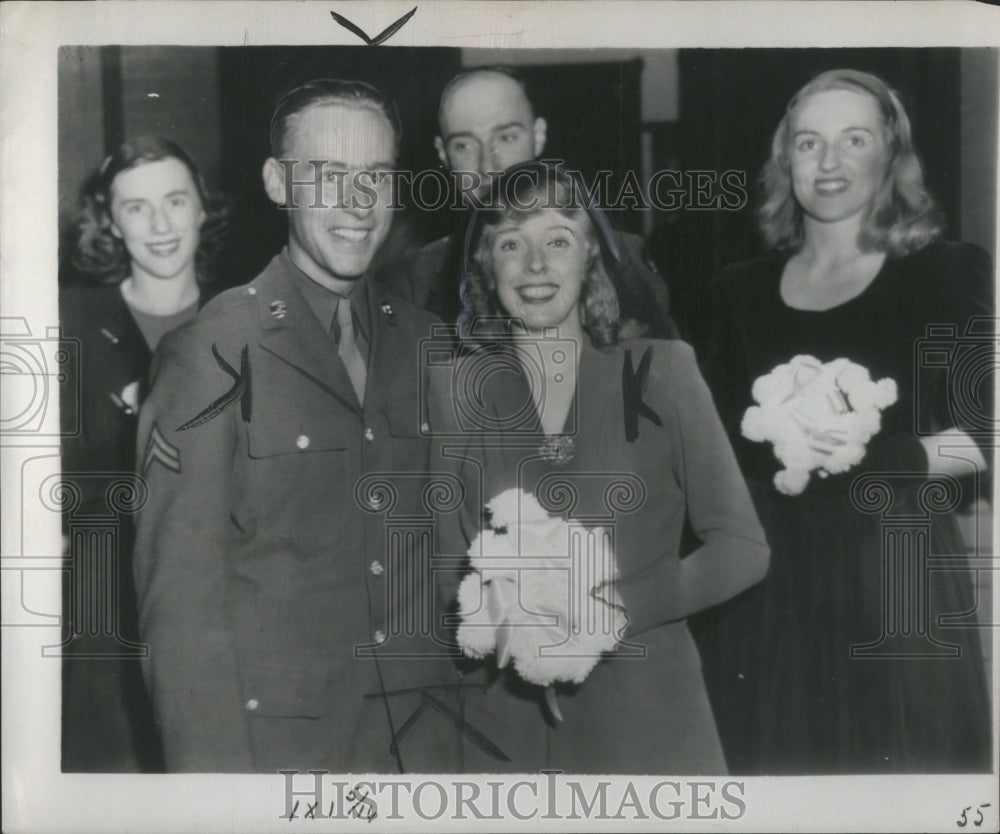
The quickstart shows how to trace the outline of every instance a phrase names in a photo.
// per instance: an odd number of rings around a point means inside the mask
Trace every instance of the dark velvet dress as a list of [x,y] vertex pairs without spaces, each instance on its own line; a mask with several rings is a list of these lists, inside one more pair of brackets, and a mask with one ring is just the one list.
[[[472,395],[464,413],[485,415],[486,430],[461,453],[468,500],[466,542],[479,530],[481,505],[512,486],[534,494],[550,514],[611,530],[620,576],[617,587],[629,618],[628,640],[601,661],[581,685],[557,685],[562,724],[553,722],[542,703],[543,688],[523,683],[511,669],[497,675],[492,655],[468,671],[465,682],[482,684],[486,691],[467,689],[465,718],[511,758],[506,764],[488,756],[476,744],[466,743],[465,772],[533,772],[550,767],[573,773],[702,774],[725,772],[725,764],[701,674],[701,662],[684,618],[696,611],[737,594],[759,579],[766,567],[766,546],[746,488],[690,347],[680,342],[641,340],[604,349],[583,346],[575,396],[563,435],[572,439],[572,453],[547,454],[528,384],[516,361],[500,361],[497,372],[486,372],[486,359],[472,358],[480,367],[462,378],[485,381]],[[680,560],[681,537],[688,519],[702,543],[688,559]],[[648,350],[648,374],[631,397],[625,379],[634,379]]]
[[[731,771],[740,774],[955,772],[989,770],[990,713],[976,608],[981,602],[952,510],[983,493],[985,477],[970,464],[969,477],[927,480],[925,458],[913,455],[917,434],[931,434],[958,425],[981,443],[989,437],[991,392],[987,389],[994,362],[991,336],[975,338],[976,316],[992,315],[992,273],[987,255],[973,246],[936,243],[906,257],[889,260],[862,294],[827,311],[801,311],[785,305],[778,288],[788,254],[777,254],[728,268],[718,283],[719,312],[707,369],[709,379],[773,551],[770,572],[764,582],[695,623],[710,692]],[[844,357],[867,368],[875,380],[890,376],[898,386],[898,401],[882,413],[882,431],[870,442],[866,459],[853,471],[821,480],[814,475],[804,493],[790,497],[777,491],[771,479],[779,467],[770,443],[753,443],[740,436],[740,424],[755,380],[798,354],[810,354],[825,362]]]
[[138,404],[144,399],[152,354],[117,285],[66,287],[59,296],[62,334],[74,356],[68,365],[77,375],[63,389],[76,395],[60,402],[65,436],[62,445],[63,480],[70,485],[64,516],[71,568],[65,575],[62,686],[62,769],[66,772],[153,772],[163,770],[162,754],[138,660],[146,650],[138,641],[135,588],[132,573],[135,511],[143,501],[144,492],[134,475]]

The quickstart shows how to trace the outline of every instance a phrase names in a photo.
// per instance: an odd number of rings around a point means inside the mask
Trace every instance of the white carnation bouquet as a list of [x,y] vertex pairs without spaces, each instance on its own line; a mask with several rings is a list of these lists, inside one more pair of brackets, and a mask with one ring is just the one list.
[[574,528],[559,516],[551,516],[530,493],[510,488],[488,503],[489,523],[471,543],[468,553],[473,570],[460,584],[458,598],[462,621],[456,639],[467,655],[479,659],[496,652],[500,669],[512,661],[514,670],[526,681],[546,687],[545,700],[555,718],[562,720],[553,689],[555,682],[582,683],[606,651],[614,650],[628,622],[613,586],[617,571],[609,533],[603,528],[585,528],[585,535],[574,535]]
[[897,385],[890,377],[873,382],[867,368],[843,358],[824,363],[810,355],[799,355],[755,380],[751,393],[757,405],[749,407],[744,415],[741,428],[743,436],[753,441],[773,443],[775,455],[784,467],[774,477],[775,488],[788,495],[799,495],[807,487],[812,471],[822,477],[845,472],[863,460],[868,442],[881,428],[881,411],[897,401]]

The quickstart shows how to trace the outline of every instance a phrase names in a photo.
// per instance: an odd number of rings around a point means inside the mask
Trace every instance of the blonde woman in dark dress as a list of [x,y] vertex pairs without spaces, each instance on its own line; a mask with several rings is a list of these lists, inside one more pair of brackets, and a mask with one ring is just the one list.
[[[921,166],[912,145],[909,121],[897,95],[875,75],[839,69],[814,78],[794,96],[776,132],[762,179],[766,196],[758,220],[771,254],[727,269],[717,285],[718,309],[708,377],[772,547],[771,571],[761,585],[707,617],[701,643],[712,700],[732,771],[753,774],[972,771],[989,769],[990,716],[971,577],[952,510],[986,466],[981,419],[993,398],[976,377],[964,392],[946,369],[920,368],[920,351],[932,325],[944,327],[956,345],[973,318],[992,314],[990,258],[975,246],[941,242],[937,210],[923,183]],[[799,494],[783,493],[773,446],[743,438],[740,425],[753,399],[754,382],[801,354],[825,363],[844,358],[895,384],[896,401],[881,412],[881,430],[869,441],[861,462],[843,474],[813,475]],[[830,454],[839,438],[806,424],[809,447]]]

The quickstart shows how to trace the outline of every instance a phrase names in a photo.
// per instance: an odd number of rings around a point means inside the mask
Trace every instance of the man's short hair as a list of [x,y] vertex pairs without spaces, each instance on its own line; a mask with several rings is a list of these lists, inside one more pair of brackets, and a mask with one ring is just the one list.
[[443,89],[439,100],[438,117],[438,126],[442,124],[444,108],[448,99],[456,88],[474,76],[491,74],[503,76],[513,81],[521,89],[534,115],[534,106],[528,93],[525,80],[517,71],[505,66],[484,66],[474,68],[458,74],[449,80]]
[[270,145],[272,157],[279,158],[284,154],[286,142],[293,126],[294,117],[313,106],[327,104],[339,104],[377,111],[386,117],[392,127],[397,152],[402,138],[402,127],[395,102],[373,86],[362,81],[322,78],[306,82],[284,93],[279,99],[275,107],[270,126]]

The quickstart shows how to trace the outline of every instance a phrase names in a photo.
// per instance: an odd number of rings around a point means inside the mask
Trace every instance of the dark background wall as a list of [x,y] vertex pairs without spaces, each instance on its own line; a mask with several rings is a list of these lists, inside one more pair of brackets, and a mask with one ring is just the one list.
[[[536,114],[544,116],[548,124],[545,158],[564,159],[568,166],[580,171],[588,185],[592,184],[598,171],[611,171],[607,184],[609,194],[618,194],[626,171],[641,171],[640,132],[642,118],[639,91],[642,61],[635,59],[623,61],[601,61],[552,65],[525,65],[517,67],[533,103]],[[641,232],[641,219],[635,208],[608,213],[615,226],[634,232]]]

